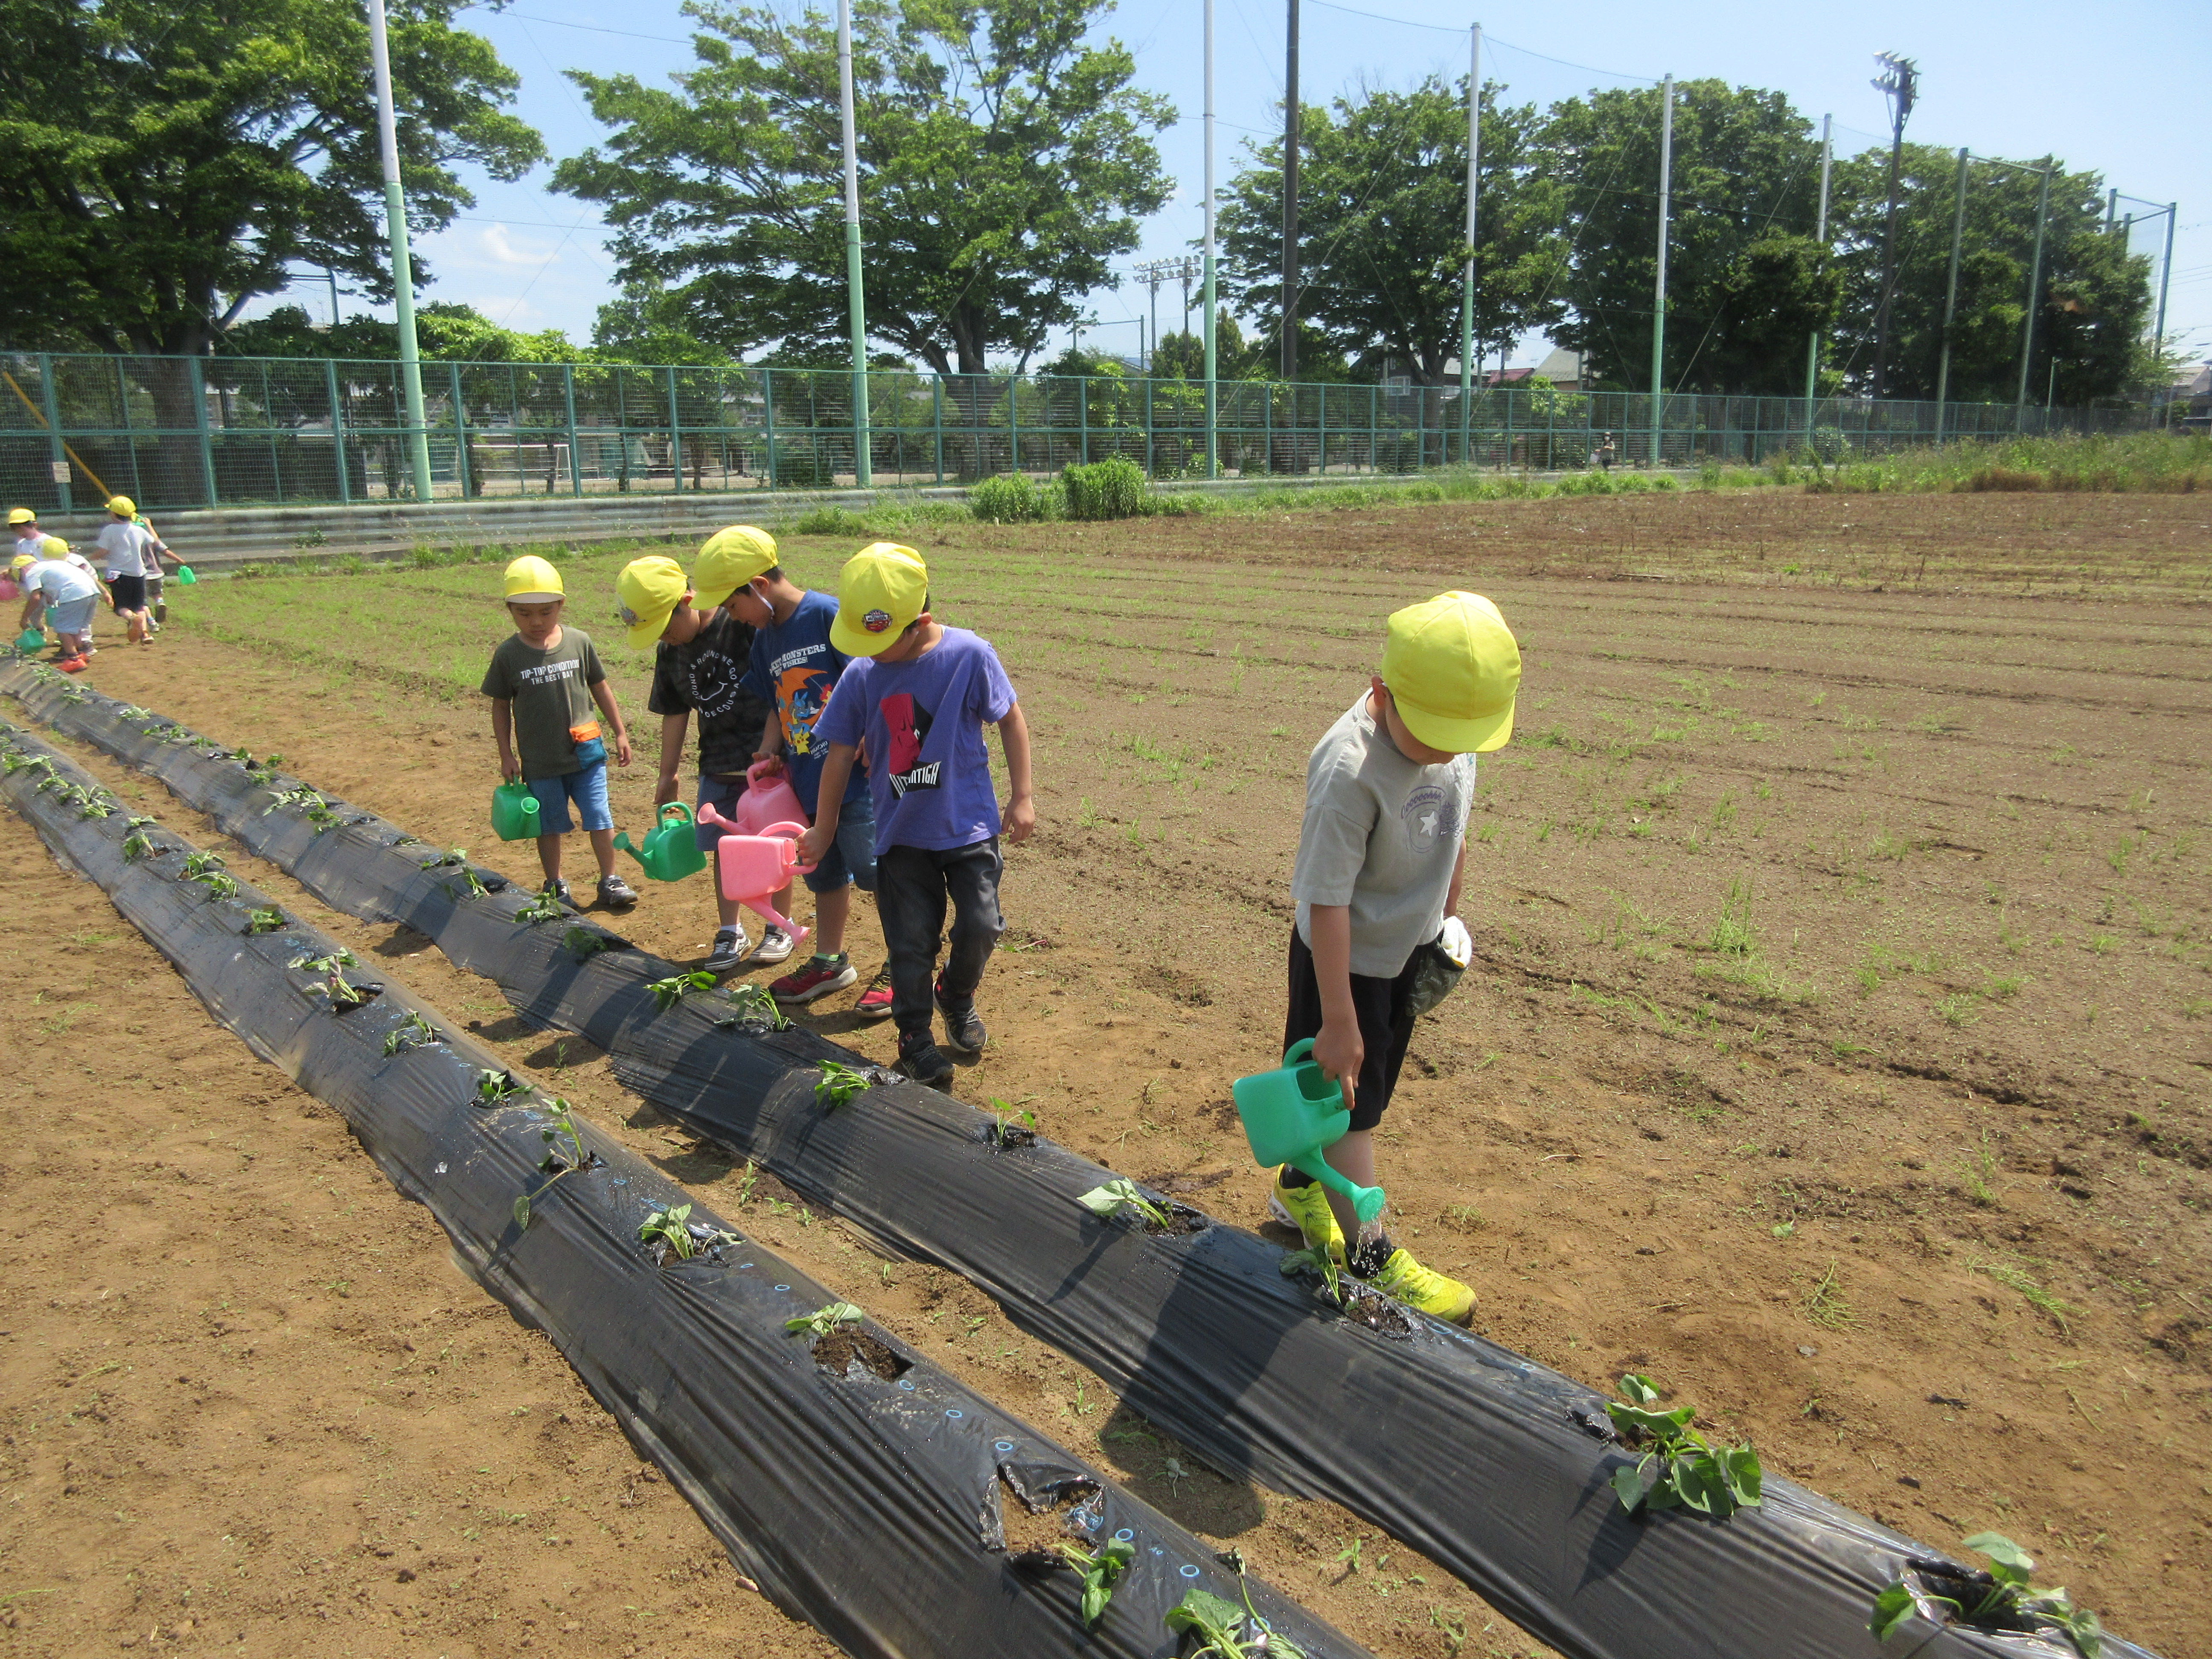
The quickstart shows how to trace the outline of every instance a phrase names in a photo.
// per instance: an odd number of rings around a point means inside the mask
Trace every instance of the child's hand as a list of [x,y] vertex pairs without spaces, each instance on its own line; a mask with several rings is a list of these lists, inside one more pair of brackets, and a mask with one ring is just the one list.
[[516,780],[521,769],[518,759],[511,753],[501,755],[501,770],[505,781],[511,782]]
[[633,750],[627,731],[617,732],[616,745],[617,765],[627,769],[633,762]]
[[680,792],[678,777],[673,774],[663,774],[659,776],[653,803],[657,809],[676,800]]
[[786,774],[780,750],[764,750],[755,752],[754,763],[763,766],[764,777],[780,777]]
[[1004,838],[1011,844],[1018,844],[1027,839],[1035,829],[1036,817],[1033,799],[1028,795],[1010,796],[1001,811]]
[[1364,1061],[1364,1042],[1356,1021],[1340,1024],[1326,1023],[1315,1040],[1311,1056],[1326,1077],[1340,1083],[1346,1109],[1355,1105],[1356,1082]]
[[818,865],[827,851],[834,834],[834,829],[825,828],[817,823],[799,838],[798,843],[798,862],[802,865]]

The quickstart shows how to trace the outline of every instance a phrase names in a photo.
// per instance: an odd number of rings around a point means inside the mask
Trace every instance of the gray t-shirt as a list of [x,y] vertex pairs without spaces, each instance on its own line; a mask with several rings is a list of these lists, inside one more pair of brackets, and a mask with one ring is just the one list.
[[587,689],[605,678],[588,635],[563,623],[558,642],[545,651],[531,647],[519,635],[510,635],[496,650],[479,689],[485,696],[512,702],[515,744],[526,782],[582,770],[568,734],[570,726],[599,719]]
[[1403,756],[1369,711],[1369,694],[1364,693],[1316,744],[1308,764],[1306,803],[1292,880],[1298,932],[1311,946],[1311,906],[1350,906],[1352,974],[1393,979],[1419,946],[1437,936],[1472,801],[1476,774],[1475,757],[1468,753],[1440,765],[1421,765]]

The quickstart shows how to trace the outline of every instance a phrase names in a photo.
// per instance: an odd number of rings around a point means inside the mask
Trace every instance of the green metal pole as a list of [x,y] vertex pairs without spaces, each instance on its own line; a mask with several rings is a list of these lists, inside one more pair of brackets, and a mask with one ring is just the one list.
[[762,371],[768,469],[767,485],[771,490],[777,487],[777,465],[775,432],[775,406],[773,386],[773,368],[765,368]]
[[1481,27],[1478,23],[1471,27],[1471,60],[1468,100],[1468,133],[1469,157],[1467,179],[1465,222],[1468,252],[1463,262],[1461,326],[1461,462],[1463,467],[1470,464],[1471,418],[1474,388],[1474,302],[1475,272],[1474,248],[1477,228],[1480,137]]
[[455,450],[454,471],[462,498],[465,500],[474,493],[476,485],[469,463],[466,434],[466,410],[459,374],[459,364],[449,362],[449,385],[453,410]]
[[1955,190],[1954,234],[1949,260],[1947,295],[1940,345],[1938,380],[1936,390],[1936,443],[1944,441],[1950,364],[1971,157],[1967,148],[1960,148]]
[[58,506],[64,513],[73,512],[72,485],[65,441],[62,432],[54,385],[53,355],[41,352],[38,357],[41,400],[48,441],[51,477],[54,479],[58,494]]
[[1656,470],[1661,463],[1664,392],[1663,363],[1668,252],[1670,204],[1673,79],[1670,72],[1663,81],[1658,234],[1651,368],[1652,427],[1650,464]]
[[574,365],[563,365],[562,378],[564,408],[573,496],[580,498],[582,492],[580,479],[580,446],[575,413]]
[[329,400],[337,493],[341,504],[350,504],[349,478],[340,388],[334,362],[327,359],[324,362],[327,396]]
[[680,495],[683,490],[682,478],[683,461],[678,392],[675,368],[672,366],[666,369],[672,493]]
[[374,76],[377,103],[396,314],[411,477],[416,500],[427,502],[431,497],[430,461],[416,331],[408,234],[396,134],[396,122],[389,62],[384,0],[368,0]]
[[2051,176],[2055,166],[2055,158],[2046,158],[2039,191],[2036,234],[2024,325],[2014,428],[2021,431],[2028,395],[2029,377],[2037,319],[2041,307],[2042,274],[2048,216]]
[[943,378],[939,376],[933,380],[933,425],[935,480],[939,486],[944,483],[944,447],[942,411]]
[[[189,360],[195,426],[199,451],[204,488],[207,505],[212,508],[220,505],[206,407],[206,390],[203,363],[198,356]],[[272,477],[281,481],[281,472],[272,468]]]
[[1204,0],[1204,145],[1205,221],[1202,279],[1206,477],[1218,477],[1217,380],[1214,133],[1214,0]]
[[860,488],[872,487],[865,310],[852,60],[850,0],[838,0],[838,34],[845,198],[847,265],[852,349],[854,442],[855,483]]

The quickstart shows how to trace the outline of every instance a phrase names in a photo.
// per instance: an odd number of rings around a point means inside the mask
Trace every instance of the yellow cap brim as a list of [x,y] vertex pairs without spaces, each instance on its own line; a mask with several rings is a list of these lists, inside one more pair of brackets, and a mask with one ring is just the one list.
[[744,582],[734,581],[718,593],[708,588],[698,586],[695,580],[694,600],[696,607],[702,611],[710,611],[720,608]]
[[524,592],[507,594],[505,599],[505,604],[533,604],[565,602],[565,595],[561,592]]
[[676,605],[672,603],[666,609],[649,617],[641,617],[636,623],[628,628],[626,635],[628,643],[633,649],[642,650],[649,649],[656,644],[665,629]]
[[849,621],[842,609],[839,615],[833,620],[830,632],[830,644],[839,652],[849,657],[871,658],[879,654],[896,641],[904,631],[905,624],[896,622],[880,633],[871,633],[865,628]]
[[1437,750],[1457,753],[1492,751],[1506,744],[1512,734],[1515,709],[1511,702],[1498,713],[1470,719],[1447,718],[1425,711],[1394,696],[1395,704],[1409,732],[1421,743]]

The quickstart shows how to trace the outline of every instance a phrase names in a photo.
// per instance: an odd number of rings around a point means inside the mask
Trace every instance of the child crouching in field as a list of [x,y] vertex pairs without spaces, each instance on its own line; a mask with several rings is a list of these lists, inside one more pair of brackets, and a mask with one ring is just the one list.
[[633,754],[621,714],[588,635],[562,623],[565,592],[560,574],[543,558],[526,556],[507,565],[503,580],[507,607],[518,631],[496,649],[479,690],[492,700],[493,727],[504,778],[521,775],[539,803],[542,831],[537,840],[546,891],[568,902],[570,892],[562,876],[562,836],[572,828],[569,805],[577,806],[599,868],[599,900],[611,908],[628,908],[638,896],[615,871],[613,823],[607,794],[607,747],[591,708],[594,702],[613,732],[617,764],[627,768]]
[[[1352,1128],[1323,1156],[1358,1186],[1376,1185],[1373,1133],[1394,1091],[1419,1010],[1413,1000],[1421,968],[1461,901],[1466,828],[1477,774],[1474,754],[1498,749],[1510,738],[1521,667],[1516,643],[1492,601],[1471,593],[1449,592],[1390,616],[1380,674],[1318,742],[1309,760],[1306,801],[1291,887],[1297,915],[1289,945],[1289,997],[1284,1048],[1313,1038],[1312,1057],[1325,1075],[1342,1083]],[[1475,1297],[1471,1287],[1425,1267],[1391,1241],[1379,1217],[1363,1237],[1351,1206],[1305,1170],[1284,1164],[1269,1195],[1272,1213],[1299,1229],[1309,1249],[1327,1249],[1354,1274],[1422,1311],[1461,1325],[1470,1322]]]
[[[992,646],[974,633],[939,624],[928,611],[928,575],[923,559],[909,547],[880,542],[857,552],[843,568],[828,642],[851,660],[814,726],[813,740],[827,748],[817,785],[816,823],[799,842],[802,862],[819,861],[836,842],[846,787],[859,748],[865,740],[875,823],[876,900],[888,952],[900,1070],[933,1085],[950,1080],[953,1066],[933,1041],[933,1006],[944,1016],[948,1045],[971,1055],[988,1040],[974,998],[1000,933],[1000,835],[1018,844],[1035,829],[1029,736],[1014,691]],[[998,725],[1009,773],[1010,795],[1002,811],[995,799],[981,726]],[[953,911],[949,954],[937,971],[948,897]]]

